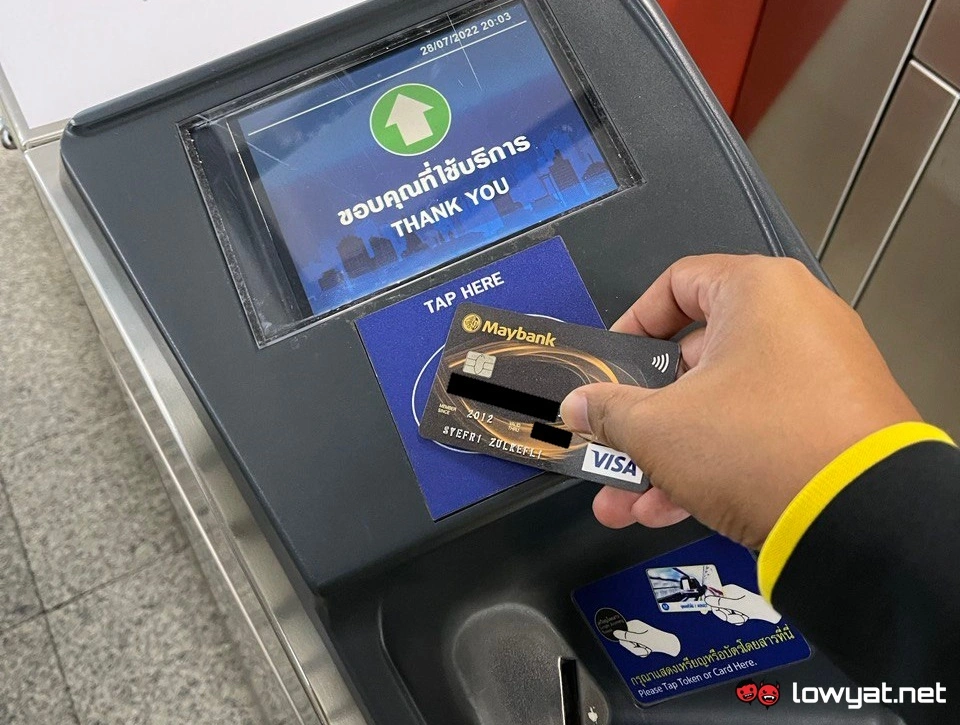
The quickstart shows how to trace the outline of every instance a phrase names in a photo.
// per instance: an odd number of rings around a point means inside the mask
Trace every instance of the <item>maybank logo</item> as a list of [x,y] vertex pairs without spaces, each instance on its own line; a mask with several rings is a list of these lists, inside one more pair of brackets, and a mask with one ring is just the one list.
[[462,326],[465,331],[469,333],[474,333],[478,331],[482,324],[482,320],[475,312],[470,314],[466,315],[462,321]]
[[[550,347],[555,347],[556,339],[552,333],[537,333],[525,330],[522,326],[517,328],[506,327],[494,321],[486,321],[482,323],[482,332],[499,336],[504,338],[509,341],[515,340]],[[467,317],[464,321],[466,324]]]

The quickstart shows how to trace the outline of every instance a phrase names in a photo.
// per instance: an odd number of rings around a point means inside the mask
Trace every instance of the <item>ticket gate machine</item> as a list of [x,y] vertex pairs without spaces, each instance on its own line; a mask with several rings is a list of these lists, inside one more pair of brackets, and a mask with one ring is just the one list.
[[[77,116],[62,138],[62,161],[189,380],[240,486],[334,655],[370,724],[765,723],[771,714],[737,701],[732,683],[641,709],[570,597],[577,588],[707,534],[693,521],[664,530],[606,531],[590,515],[595,485],[445,448],[416,437],[416,425],[452,309],[464,299],[591,324],[610,324],[674,260],[693,253],[724,252],[793,256],[825,277],[653,0],[370,1],[287,35]],[[775,713],[779,722],[897,722],[887,711],[798,705],[784,695]],[[847,681],[824,657],[818,655],[771,675],[784,684],[846,685]]]

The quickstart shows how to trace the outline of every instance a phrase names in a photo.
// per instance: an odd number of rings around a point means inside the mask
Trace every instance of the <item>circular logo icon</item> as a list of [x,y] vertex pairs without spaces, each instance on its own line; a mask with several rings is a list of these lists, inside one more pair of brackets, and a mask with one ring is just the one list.
[[478,331],[482,324],[482,319],[476,313],[471,313],[464,317],[462,324],[464,330],[469,333],[474,333]]
[[611,608],[604,607],[598,610],[595,614],[594,621],[598,631],[606,638],[614,642],[618,640],[614,633],[618,631],[628,632],[629,630],[626,620],[618,611]]
[[379,145],[390,153],[402,156],[415,156],[432,150],[445,138],[450,129],[452,118],[451,109],[445,97],[433,87],[422,84],[410,83],[395,87],[383,94],[374,105],[370,117],[371,133]]

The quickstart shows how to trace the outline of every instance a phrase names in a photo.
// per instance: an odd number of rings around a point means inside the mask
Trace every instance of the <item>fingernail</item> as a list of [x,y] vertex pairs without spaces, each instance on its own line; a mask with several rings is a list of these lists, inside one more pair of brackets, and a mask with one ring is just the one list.
[[560,411],[560,415],[563,422],[573,431],[579,433],[590,433],[590,426],[587,409],[587,397],[580,392],[574,391],[567,396],[561,404]]

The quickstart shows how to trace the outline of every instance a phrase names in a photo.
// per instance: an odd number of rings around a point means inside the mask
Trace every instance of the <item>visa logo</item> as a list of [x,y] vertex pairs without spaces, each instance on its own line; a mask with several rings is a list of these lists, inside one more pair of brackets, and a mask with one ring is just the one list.
[[628,455],[619,451],[596,444],[590,443],[587,447],[581,470],[600,475],[630,482],[640,483],[642,478],[642,472]]

